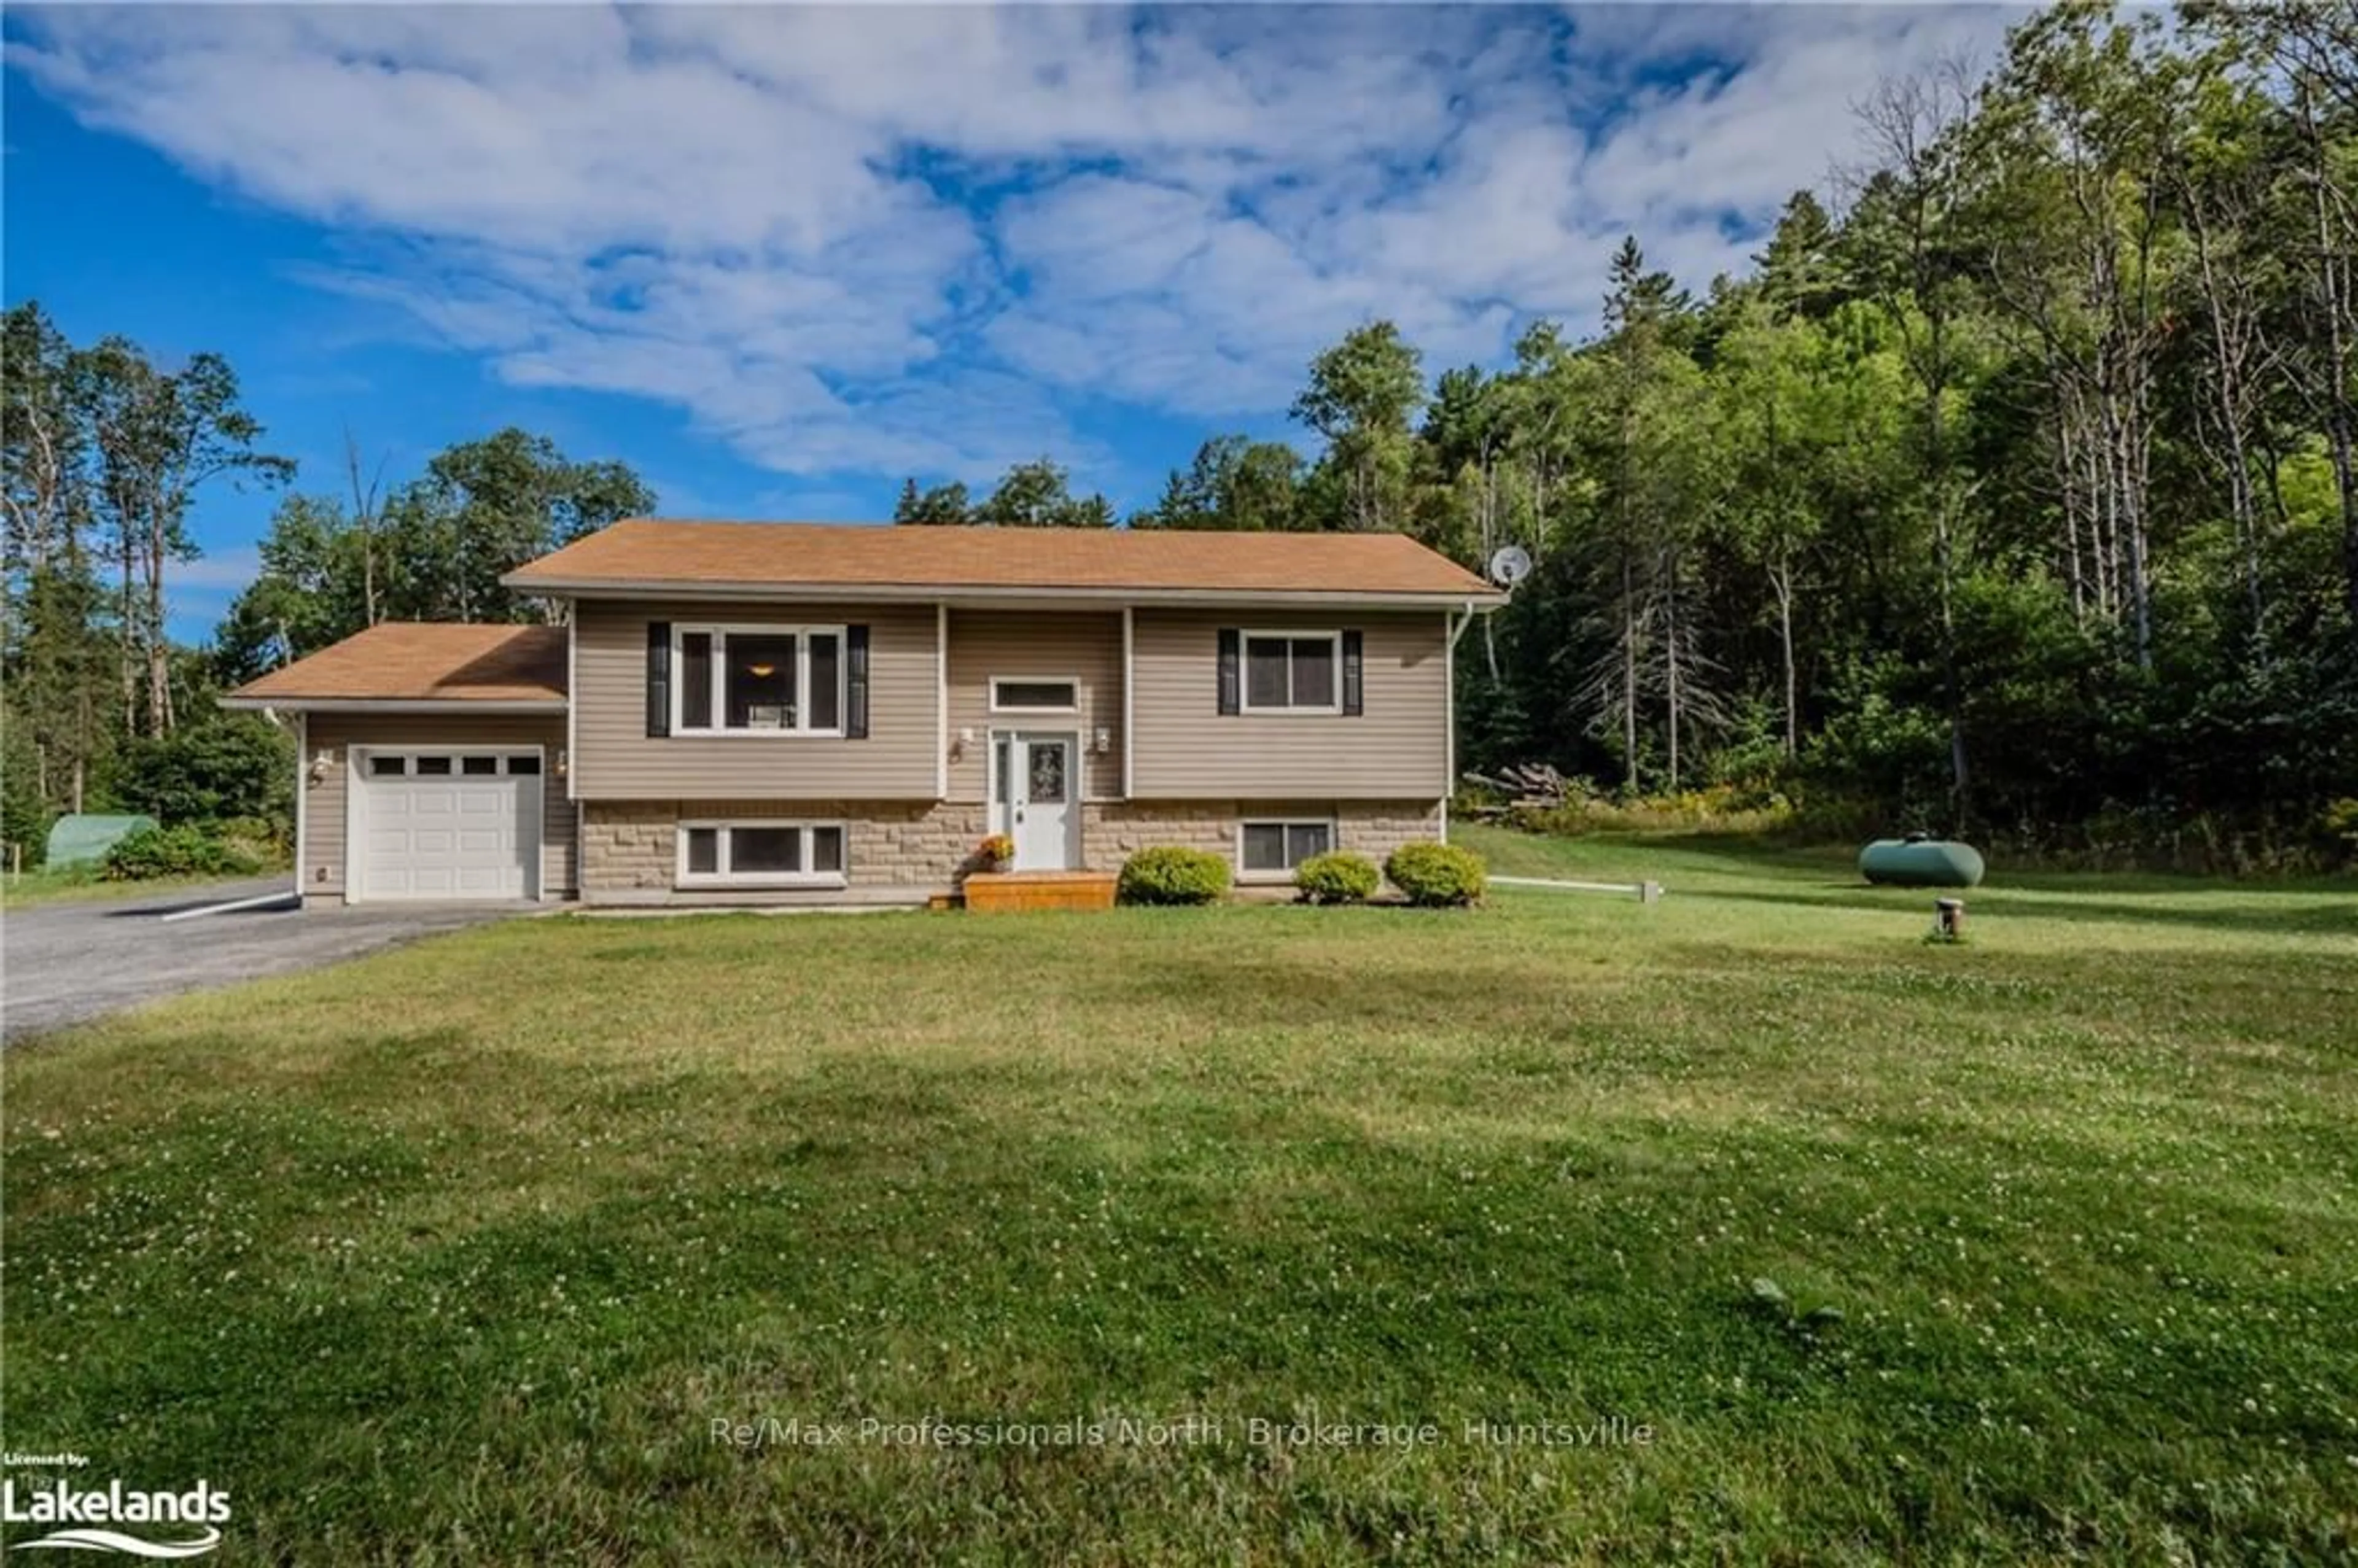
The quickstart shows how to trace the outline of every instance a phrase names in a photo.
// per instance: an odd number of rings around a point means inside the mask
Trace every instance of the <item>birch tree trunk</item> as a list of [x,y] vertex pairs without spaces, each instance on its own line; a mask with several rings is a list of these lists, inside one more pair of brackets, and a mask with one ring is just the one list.
[[1784,720],[1783,751],[1786,757],[1792,758],[1798,751],[1798,687],[1792,628],[1792,568],[1790,555],[1780,554],[1770,574],[1770,582],[1778,601],[1779,636],[1782,668]]
[[1664,557],[1665,590],[1663,594],[1665,668],[1668,729],[1668,790],[1674,795],[1679,790],[1682,707],[1677,564],[1674,553]]

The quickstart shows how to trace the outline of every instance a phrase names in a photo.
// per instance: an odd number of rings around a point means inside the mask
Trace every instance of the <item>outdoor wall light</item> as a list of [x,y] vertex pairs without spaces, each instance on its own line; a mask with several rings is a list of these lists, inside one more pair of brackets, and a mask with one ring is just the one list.
[[1100,726],[1095,729],[1093,739],[1095,752],[1103,755],[1110,751],[1110,732],[1108,727]]
[[333,764],[333,755],[330,751],[323,749],[315,755],[309,765],[308,773],[310,781],[315,784],[324,783]]
[[569,762],[568,753],[565,749],[560,748],[556,753],[554,771],[557,776],[562,777],[567,774]]

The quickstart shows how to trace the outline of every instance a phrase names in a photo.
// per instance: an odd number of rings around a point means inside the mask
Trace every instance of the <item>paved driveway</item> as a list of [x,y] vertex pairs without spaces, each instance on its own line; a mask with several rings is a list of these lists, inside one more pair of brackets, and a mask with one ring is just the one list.
[[284,890],[283,879],[174,890],[147,897],[59,903],[0,914],[0,1028],[12,1040],[165,996],[229,985],[248,979],[327,965],[429,934],[501,918],[544,906],[529,904],[366,905],[297,911],[287,905],[166,922],[163,914]]

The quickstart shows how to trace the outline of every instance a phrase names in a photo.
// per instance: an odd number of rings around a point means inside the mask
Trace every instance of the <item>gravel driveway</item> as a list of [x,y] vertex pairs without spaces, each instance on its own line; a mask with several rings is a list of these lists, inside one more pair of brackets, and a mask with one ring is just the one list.
[[428,934],[500,919],[546,906],[502,903],[337,906],[300,913],[288,904],[165,923],[166,913],[284,891],[288,881],[282,878],[175,890],[152,896],[58,903],[0,914],[0,1032],[9,1041],[163,997],[233,984],[244,979],[329,965]]

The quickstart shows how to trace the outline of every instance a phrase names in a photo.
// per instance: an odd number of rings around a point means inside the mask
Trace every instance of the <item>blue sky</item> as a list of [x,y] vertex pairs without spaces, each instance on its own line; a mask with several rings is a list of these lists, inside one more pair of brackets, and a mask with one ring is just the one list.
[[[860,520],[884,516],[903,475],[985,483],[1011,461],[1048,452],[1128,510],[1217,431],[1278,434],[1309,355],[1364,319],[1392,317],[1438,367],[1498,361],[1534,316],[1592,323],[1607,254],[1628,231],[1691,287],[1740,265],[1786,196],[1858,156],[1848,106],[1884,73],[1996,49],[2005,13],[1918,5],[1532,8],[659,7],[625,11],[590,5],[12,7],[6,18],[5,294],[40,299],[78,341],[119,330],[167,362],[203,348],[226,352],[302,488],[341,489],[344,431],[398,478],[444,445],[512,423],[550,435],[571,454],[632,462],[673,514]],[[178,577],[173,629],[200,637],[244,579],[273,500],[217,491],[201,499],[195,530],[208,555]]]

